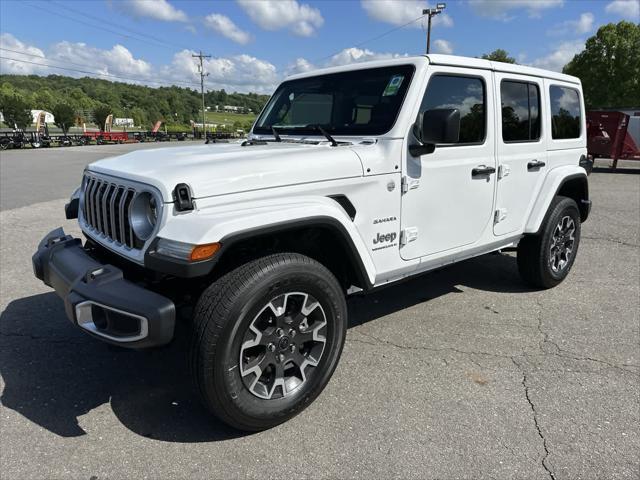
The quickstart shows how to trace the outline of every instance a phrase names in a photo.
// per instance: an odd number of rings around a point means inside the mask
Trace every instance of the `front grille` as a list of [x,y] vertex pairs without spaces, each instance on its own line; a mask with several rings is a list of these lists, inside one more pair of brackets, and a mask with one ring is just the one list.
[[108,180],[90,175],[85,175],[83,198],[83,217],[88,228],[96,234],[103,236],[117,244],[130,248],[136,248],[136,239],[130,221],[129,208],[137,193],[135,189],[131,187],[114,183]]

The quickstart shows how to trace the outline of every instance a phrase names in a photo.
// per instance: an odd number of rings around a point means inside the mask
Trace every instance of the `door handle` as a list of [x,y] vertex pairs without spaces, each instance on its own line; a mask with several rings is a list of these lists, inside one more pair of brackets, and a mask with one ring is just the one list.
[[545,166],[546,164],[545,162],[537,160],[533,160],[527,164],[527,169],[529,170],[533,170],[538,169]]
[[492,174],[496,172],[496,168],[484,165],[480,165],[472,169],[472,177],[483,176]]

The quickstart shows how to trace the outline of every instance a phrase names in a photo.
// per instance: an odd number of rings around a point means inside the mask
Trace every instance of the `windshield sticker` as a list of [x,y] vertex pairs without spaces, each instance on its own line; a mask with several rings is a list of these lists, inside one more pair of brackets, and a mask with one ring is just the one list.
[[391,78],[382,95],[383,96],[393,96],[397,94],[402,83],[404,79],[404,75],[396,75]]

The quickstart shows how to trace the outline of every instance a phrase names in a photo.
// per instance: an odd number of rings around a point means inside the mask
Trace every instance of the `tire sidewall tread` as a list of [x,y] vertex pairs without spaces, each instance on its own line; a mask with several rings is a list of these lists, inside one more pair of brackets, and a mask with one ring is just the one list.
[[[346,334],[346,300],[337,280],[323,265],[303,255],[291,253],[278,253],[249,262],[223,276],[204,291],[196,305],[190,354],[191,373],[204,404],[225,422],[241,430],[262,430],[286,421],[301,411],[319,395],[328,382],[338,362]],[[334,342],[330,352],[325,351],[321,361],[326,363],[326,370],[314,372],[313,384],[300,394],[294,396],[294,400],[280,402],[289,406],[283,409],[271,408],[260,410],[260,401],[246,390],[234,398],[228,390],[230,382],[224,375],[235,375],[224,371],[223,367],[236,352],[232,351],[237,335],[243,335],[242,325],[253,320],[250,314],[257,304],[251,300],[256,296],[262,299],[286,285],[290,275],[298,280],[305,279],[311,284],[314,278],[318,289],[328,291],[334,319]],[[242,408],[250,409],[257,416],[245,415]],[[239,397],[247,394],[257,401],[242,402],[247,397]],[[267,400],[274,403],[279,400]]]

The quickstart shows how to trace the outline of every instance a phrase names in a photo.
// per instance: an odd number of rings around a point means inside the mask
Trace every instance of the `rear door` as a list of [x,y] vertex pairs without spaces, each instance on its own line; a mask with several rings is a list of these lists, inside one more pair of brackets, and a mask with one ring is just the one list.
[[414,158],[407,150],[406,155],[407,160],[405,181],[406,191],[402,198],[402,220],[403,236],[407,241],[401,248],[401,257],[406,260],[440,253],[444,255],[448,251],[477,242],[491,224],[493,209],[496,161],[495,156],[494,101],[492,71],[441,66],[431,66],[428,83],[419,111],[434,109],[459,109],[461,118],[460,139],[455,144],[438,145],[433,153]]
[[548,169],[546,142],[542,119],[546,113],[546,104],[541,97],[545,95],[543,79],[496,72],[496,89],[498,97],[498,127],[497,150],[498,163],[497,198],[494,222],[494,235],[499,236],[522,230]]

